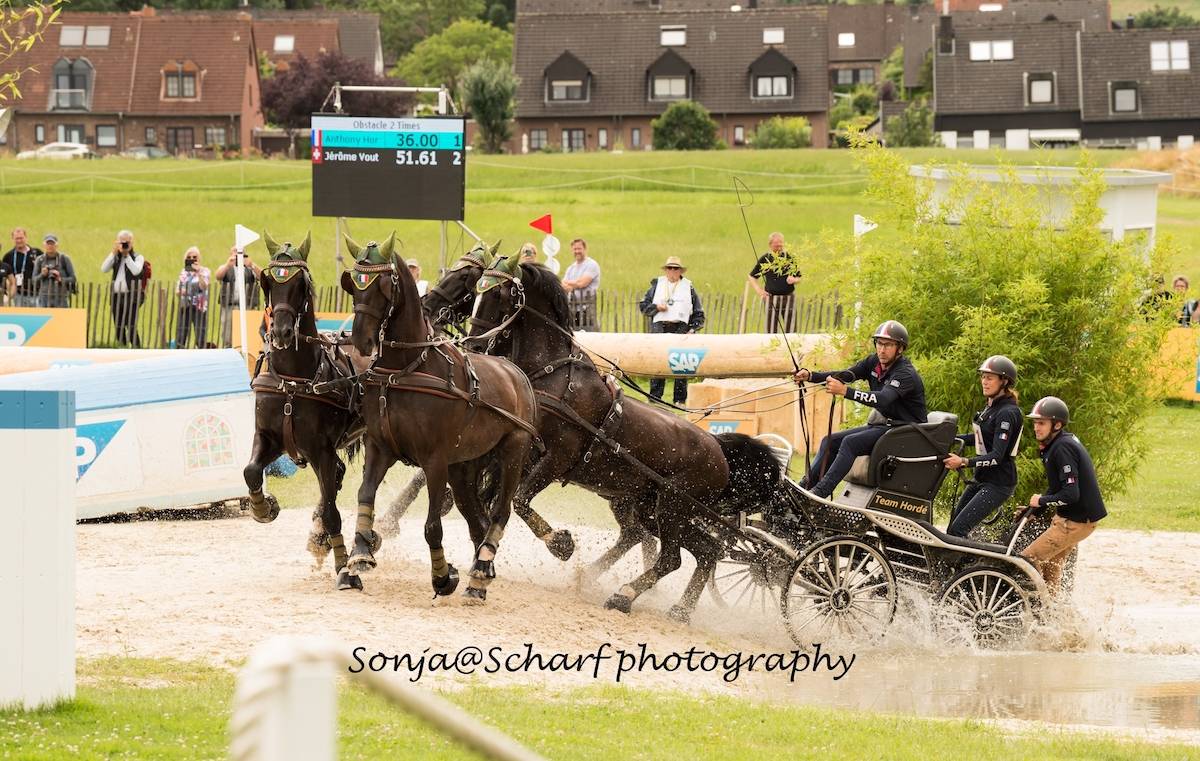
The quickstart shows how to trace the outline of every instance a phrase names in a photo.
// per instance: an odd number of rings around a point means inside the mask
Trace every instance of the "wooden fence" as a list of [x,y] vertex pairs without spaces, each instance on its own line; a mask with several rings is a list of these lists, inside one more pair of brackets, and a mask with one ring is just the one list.
[[[144,348],[170,348],[176,346],[180,319],[190,313],[183,310],[173,282],[151,281],[138,305],[131,298],[117,304],[122,310],[115,314],[109,282],[80,283],[77,294],[71,295],[70,306],[87,310],[87,346],[93,348],[121,346],[131,340],[127,335],[120,335],[119,325],[133,316],[138,345]],[[742,295],[711,294],[704,297],[703,305],[706,317],[705,332],[720,334],[755,333],[766,332],[766,303],[753,294],[743,302]],[[601,290],[587,306],[594,307],[600,331],[609,332],[649,332],[649,319],[639,311],[643,291]],[[836,294],[826,296],[796,298],[793,331],[801,333],[829,332],[842,324],[842,308]],[[208,307],[200,320],[205,328],[205,345],[220,347],[228,345],[227,333],[222,332],[221,283],[213,283],[209,288]],[[335,284],[316,288],[315,309],[324,312],[352,312],[352,297]],[[261,297],[260,293],[247,304],[255,310],[260,309]],[[196,347],[195,330],[189,330],[187,347]]]

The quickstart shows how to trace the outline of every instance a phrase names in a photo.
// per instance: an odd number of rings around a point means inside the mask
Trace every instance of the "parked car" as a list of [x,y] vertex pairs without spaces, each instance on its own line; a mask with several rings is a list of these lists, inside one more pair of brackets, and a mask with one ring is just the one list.
[[172,158],[172,154],[165,150],[156,146],[140,146],[123,151],[120,155],[125,158],[141,160]]
[[60,159],[95,158],[97,154],[85,144],[66,142],[52,142],[34,150],[24,151],[17,154],[17,159]]

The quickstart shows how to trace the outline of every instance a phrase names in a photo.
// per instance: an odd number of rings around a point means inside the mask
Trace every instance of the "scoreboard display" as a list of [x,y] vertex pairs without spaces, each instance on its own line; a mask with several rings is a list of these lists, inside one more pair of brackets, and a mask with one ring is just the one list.
[[313,115],[312,120],[312,214],[318,216],[399,219],[463,220],[465,197],[465,118],[458,116],[440,117],[360,117],[344,115]]

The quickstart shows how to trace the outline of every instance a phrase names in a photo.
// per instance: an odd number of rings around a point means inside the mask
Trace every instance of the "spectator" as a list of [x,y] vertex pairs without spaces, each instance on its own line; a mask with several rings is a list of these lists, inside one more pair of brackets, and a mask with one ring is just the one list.
[[[215,271],[215,278],[221,282],[221,289],[219,297],[221,314],[221,346],[227,348],[232,347],[232,334],[233,314],[239,306],[239,296],[237,288],[237,268],[236,264],[237,248],[231,246],[229,258]],[[244,273],[243,277],[244,303],[248,313],[258,310],[260,290],[258,286],[258,279],[262,269],[252,261],[249,253],[243,252]]]
[[[748,280],[758,294],[767,304],[767,316],[766,329],[768,333],[774,333],[781,329],[787,332],[794,331],[795,285],[802,278],[799,272],[782,271],[770,265],[788,262],[783,233],[774,232],[768,237],[769,251],[760,257],[748,276]],[[764,285],[760,285],[758,281],[760,277],[764,279]]]
[[35,266],[37,289],[37,307],[68,308],[70,295],[76,292],[76,276],[72,262],[67,254],[58,250],[58,240],[55,234],[45,234],[44,239],[44,253],[38,259]]
[[194,327],[196,348],[206,349],[208,289],[211,278],[210,270],[200,264],[200,252],[197,246],[191,246],[185,253],[184,265],[179,277],[176,290],[179,301],[179,307],[175,348],[186,348],[190,334]]
[[[705,318],[699,295],[695,290],[691,281],[682,275],[686,270],[678,256],[669,256],[662,268],[665,274],[650,281],[650,287],[640,304],[641,312],[651,318],[650,333],[694,333],[704,326]],[[677,405],[685,405],[687,398],[687,377],[675,377],[673,384],[673,402]],[[653,378],[650,384],[650,394],[661,400],[665,389],[665,378]]]
[[1180,311],[1178,317],[1178,323],[1182,326],[1188,326],[1194,323],[1200,323],[1200,317],[1196,317],[1199,311],[1197,300],[1187,298],[1189,286],[1188,278],[1179,274],[1173,281],[1173,290],[1181,299]]
[[532,242],[527,242],[521,247],[520,254],[520,263],[536,263],[536,248]]
[[112,272],[111,291],[111,308],[118,343],[140,349],[140,339],[137,332],[137,317],[142,295],[142,283],[141,276],[146,263],[144,257],[134,250],[133,235],[129,230],[122,230],[118,233],[111,252],[101,265],[101,272]]
[[9,305],[16,307],[37,307],[37,290],[36,275],[38,271],[36,267],[37,259],[42,255],[42,251],[27,244],[27,231],[21,227],[15,227],[11,234],[14,246],[0,259],[4,266],[4,289],[9,298]]
[[574,261],[567,269],[562,284],[571,305],[575,329],[598,330],[598,323],[596,308],[596,297],[602,273],[597,262],[588,256],[586,240],[578,237],[570,242]]
[[427,293],[429,285],[428,281],[421,279],[421,268],[418,260],[414,258],[408,258],[406,263],[417,287],[418,295],[423,298]]

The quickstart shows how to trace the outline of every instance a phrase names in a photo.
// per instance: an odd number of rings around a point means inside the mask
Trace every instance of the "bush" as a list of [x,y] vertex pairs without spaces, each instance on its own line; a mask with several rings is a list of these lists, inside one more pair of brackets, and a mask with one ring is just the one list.
[[[1142,311],[1141,299],[1170,253],[1162,238],[1148,257],[1137,240],[1112,241],[1098,228],[1104,214],[1099,204],[1106,181],[1085,155],[1078,164],[1079,180],[1061,191],[1070,195],[1069,209],[1052,227],[1044,223],[1046,186],[1022,185],[1011,171],[1000,183],[983,183],[959,174],[939,208],[933,205],[926,182],[910,176],[906,162],[896,152],[859,142],[858,149],[869,174],[868,198],[881,206],[880,229],[860,242],[856,261],[851,240],[840,241],[845,255],[829,264],[843,271],[839,285],[849,304],[861,299],[861,324],[851,337],[857,357],[868,353],[870,331],[884,319],[900,319],[913,337],[910,354],[924,378],[930,408],[954,411],[964,429],[982,402],[975,370],[989,354],[1006,354],[1019,366],[1021,403],[1027,410],[1040,396],[1057,395],[1071,407],[1071,428],[1089,448],[1105,493],[1119,492],[1127,485],[1145,451],[1141,434],[1144,420],[1162,395],[1161,383],[1155,381],[1159,349],[1173,310]],[[1033,435],[1027,430],[1020,449],[1018,499],[1023,502],[1046,484]]]
[[462,77],[463,98],[468,110],[478,127],[481,146],[485,153],[499,153],[512,134],[511,124],[514,114],[514,99],[519,80],[506,63],[484,59],[477,62],[465,71]]
[[764,149],[797,148],[803,148],[811,146],[812,128],[807,118],[803,117],[789,117],[775,116],[759,124],[750,138],[750,145],[755,148]]
[[924,98],[910,104],[901,114],[888,118],[884,125],[884,140],[889,147],[924,147],[936,145],[937,139],[933,128],[934,122],[934,114]]
[[707,109],[694,101],[685,100],[672,103],[661,116],[650,122],[653,131],[652,143],[655,150],[711,150],[719,147],[717,123],[712,119]]

